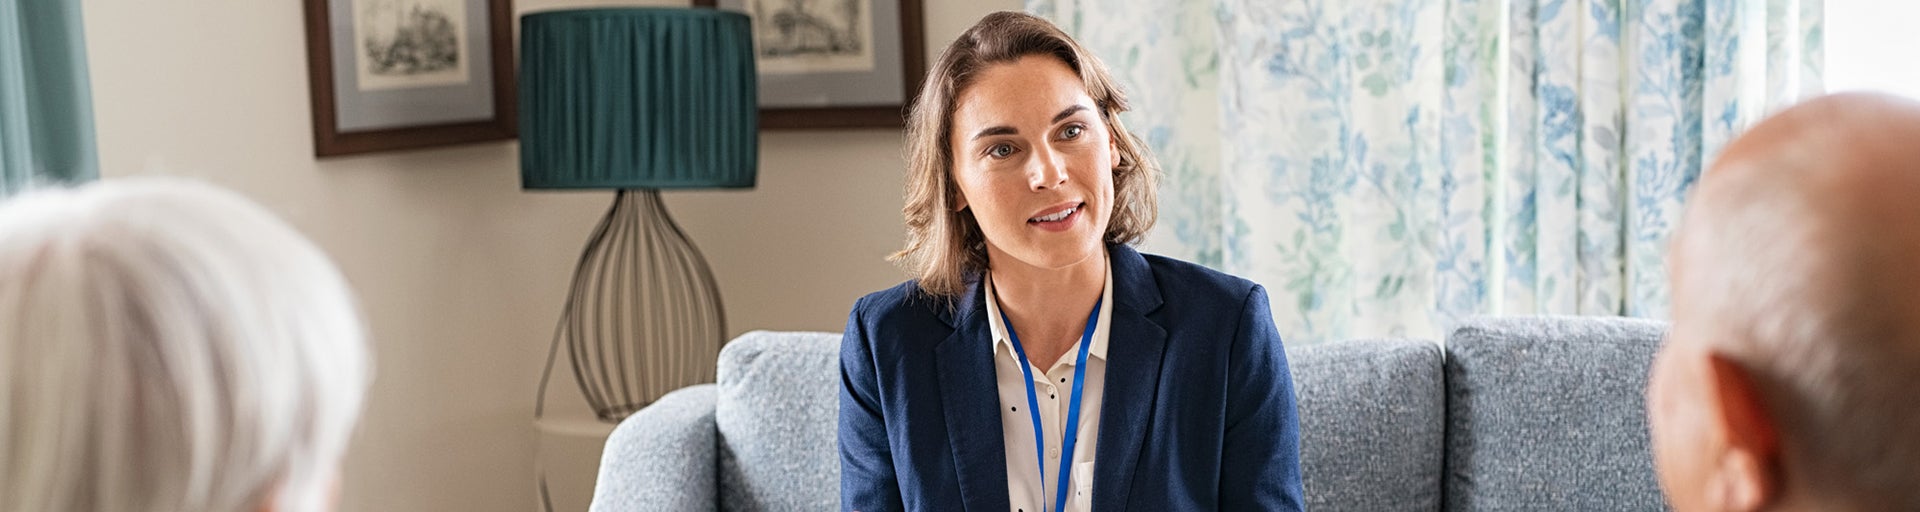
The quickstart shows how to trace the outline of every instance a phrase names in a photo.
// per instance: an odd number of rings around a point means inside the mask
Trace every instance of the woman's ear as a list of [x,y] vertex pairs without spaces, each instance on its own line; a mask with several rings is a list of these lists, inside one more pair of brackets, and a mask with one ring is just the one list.
[[964,211],[969,205],[963,191],[959,188],[955,174],[957,165],[949,163],[947,173],[944,178],[943,188],[949,199],[951,211],[956,212]]

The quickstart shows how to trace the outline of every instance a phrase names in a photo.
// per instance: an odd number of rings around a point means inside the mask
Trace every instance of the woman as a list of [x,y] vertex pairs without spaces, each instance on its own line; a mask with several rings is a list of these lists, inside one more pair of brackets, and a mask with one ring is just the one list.
[[1142,146],[1118,121],[1127,103],[1102,65],[1054,25],[1033,16],[1005,11],[987,16],[947,47],[931,71],[910,120],[906,248],[895,256],[917,279],[863,298],[854,307],[843,339],[840,426],[844,510],[1010,510],[1038,512],[1105,510],[1297,510],[1303,507],[1291,379],[1263,289],[1248,281],[1163,257],[1142,255],[1127,246],[1142,238],[1155,219],[1155,167]]
[[235,194],[198,183],[154,178],[132,178],[26,193],[0,205],[0,510],[84,512],[319,512],[333,508],[339,466],[370,378],[362,324],[344,279],[319,249],[263,208]]

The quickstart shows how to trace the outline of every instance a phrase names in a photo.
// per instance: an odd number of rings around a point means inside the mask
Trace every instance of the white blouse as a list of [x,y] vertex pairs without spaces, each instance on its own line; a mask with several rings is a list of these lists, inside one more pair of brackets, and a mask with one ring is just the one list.
[[1060,451],[1064,443],[1063,427],[1069,411],[1079,341],[1049,369],[1032,368],[1047,448],[1046,481],[1042,483],[1035,455],[1035,437],[1030,413],[1024,409],[1028,406],[1025,377],[1020,365],[1030,364],[1019,357],[1011,344],[989,278],[984,280],[987,312],[995,347],[995,365],[1009,481],[1010,510],[1021,512],[1084,512],[1090,510],[1091,492],[1103,394],[1106,357],[1113,304],[1111,262],[1106,270],[1100,310],[1088,352],[1077,439],[1072,459],[1068,501],[1064,511],[1053,511],[1057,489]]

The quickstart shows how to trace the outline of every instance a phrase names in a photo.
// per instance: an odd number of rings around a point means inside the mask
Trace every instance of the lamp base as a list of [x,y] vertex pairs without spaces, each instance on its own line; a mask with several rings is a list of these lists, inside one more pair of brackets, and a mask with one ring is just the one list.
[[546,391],[561,343],[566,344],[570,363],[580,389],[595,415],[603,422],[616,423],[674,389],[714,381],[717,356],[725,335],[725,321],[718,287],[706,260],[665,209],[657,189],[620,189],[606,215],[595,228],[577,264],[543,375],[535,413],[537,419],[543,414]]

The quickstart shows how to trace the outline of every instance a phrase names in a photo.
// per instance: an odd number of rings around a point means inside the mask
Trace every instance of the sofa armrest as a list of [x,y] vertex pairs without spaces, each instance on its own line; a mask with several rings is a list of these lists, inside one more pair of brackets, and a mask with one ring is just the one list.
[[606,441],[590,511],[611,512],[646,510],[709,511],[717,509],[717,466],[716,385],[704,383],[674,391],[622,421]]

